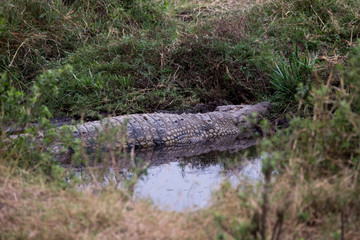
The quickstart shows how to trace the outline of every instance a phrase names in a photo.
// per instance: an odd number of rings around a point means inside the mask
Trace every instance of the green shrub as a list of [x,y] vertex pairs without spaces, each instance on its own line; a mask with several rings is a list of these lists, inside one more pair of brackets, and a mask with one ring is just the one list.
[[[0,121],[0,164],[5,167],[10,167],[15,169],[15,171],[20,171],[20,169],[30,169],[34,172],[43,174],[48,178],[53,178],[54,162],[53,157],[46,148],[55,139],[50,133],[42,142],[40,131],[51,128],[49,120],[51,114],[46,106],[42,104],[42,96],[45,92],[48,94],[55,94],[56,88],[49,80],[56,78],[61,72],[46,72],[43,77],[40,77],[39,84],[33,85],[28,93],[22,91],[17,89],[13,86],[5,73],[0,76],[0,104],[1,108]],[[35,120],[38,125],[32,125]],[[45,77],[47,81],[43,81]]]
[[314,77],[312,75],[314,67],[318,61],[316,57],[312,57],[300,56],[297,47],[296,50],[292,55],[287,61],[281,61],[277,64],[275,66],[270,74],[270,82],[273,89],[275,93],[271,96],[271,100],[283,111],[285,109],[289,110],[297,107],[299,103],[305,101],[305,105],[311,105],[308,99],[311,88],[312,89]]
[[222,236],[227,235],[231,239],[300,239],[310,235],[317,239],[329,239],[335,236],[344,236],[355,239],[359,232],[360,214],[360,176],[360,120],[359,102],[360,86],[360,45],[358,45],[351,54],[349,65],[340,69],[343,77],[339,86],[333,86],[329,83],[336,79],[328,79],[328,84],[321,84],[312,88],[311,93],[312,115],[302,118],[296,117],[291,120],[289,128],[277,131],[273,136],[262,139],[260,146],[264,179],[259,185],[260,189],[253,185],[249,187],[246,183],[239,185],[237,189],[223,186],[217,196],[220,201],[212,210],[212,215]]

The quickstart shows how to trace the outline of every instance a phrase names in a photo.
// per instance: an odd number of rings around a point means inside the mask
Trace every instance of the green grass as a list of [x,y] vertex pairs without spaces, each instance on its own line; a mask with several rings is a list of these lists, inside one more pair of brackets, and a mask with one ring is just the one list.
[[360,33],[359,22],[359,10],[357,1],[349,0],[340,2],[332,0],[323,1],[319,0],[286,0],[281,2],[275,1],[271,1],[263,6],[253,8],[251,16],[251,20],[255,34],[262,36],[262,40],[270,43],[276,51],[281,51],[287,56],[291,55],[292,50],[291,46],[296,44],[300,51],[306,51],[329,55],[336,53],[340,55],[345,55],[353,43],[354,45]]
[[316,56],[309,56],[311,57],[304,56],[300,57],[297,49],[288,60],[287,62],[283,61],[276,63],[274,68],[269,76],[271,80],[270,82],[272,87],[274,90],[274,94],[270,97],[271,101],[275,103],[278,110],[282,111],[286,111],[293,110],[290,108],[298,107],[299,102],[307,108],[312,106],[309,103],[309,93],[313,86],[314,77],[312,75],[314,70],[314,66],[317,64],[318,60]]
[[[0,68],[7,73],[8,78],[17,89],[27,92],[44,71],[62,69],[69,64],[73,70],[61,75],[53,84],[57,85],[58,95],[50,95],[43,101],[55,116],[63,115],[96,117],[100,114],[118,114],[164,110],[177,110],[190,107],[200,103],[227,104],[250,103],[279,92],[273,88],[270,79],[273,70],[286,59],[291,58],[293,49],[297,48],[301,56],[319,55],[323,60],[345,55],[359,34],[359,21],[358,2],[349,0],[338,3],[334,1],[273,1],[261,4],[244,11],[244,6],[236,5],[232,10],[226,2],[215,5],[206,2],[176,1],[172,2],[156,1],[97,1],[93,0],[81,1],[24,1],[12,0],[0,8],[0,41],[3,45],[0,49]],[[329,74],[327,67],[321,74]]]

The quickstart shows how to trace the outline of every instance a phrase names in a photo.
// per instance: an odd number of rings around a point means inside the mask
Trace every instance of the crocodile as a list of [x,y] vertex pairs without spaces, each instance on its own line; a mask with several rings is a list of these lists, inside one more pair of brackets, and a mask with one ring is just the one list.
[[[86,165],[92,167],[107,167],[109,163],[112,167],[118,169],[130,169],[134,163],[138,167],[145,165],[149,167],[156,166],[173,162],[191,163],[193,166],[198,165],[207,164],[203,161],[203,157],[205,154],[208,161],[216,162],[218,161],[217,156],[223,153],[238,153],[245,149],[255,146],[258,142],[259,138],[254,137],[254,133],[251,131],[247,131],[237,135],[233,135],[221,137],[203,142],[188,145],[157,147],[151,149],[147,148],[132,149],[128,152],[109,152],[109,155],[102,155],[102,159],[111,159],[111,161],[101,161],[101,166],[96,158],[90,157],[86,159]],[[60,155],[62,156],[58,156],[57,161],[65,167],[74,167],[74,162],[72,162],[70,156]],[[134,161],[128,161],[134,157],[136,157]]]
[[[149,166],[153,166],[160,165],[165,163],[183,161],[190,161],[194,164],[201,161],[197,161],[201,155],[208,154],[210,155],[216,153],[225,152],[232,153],[236,153],[240,152],[244,149],[251,147],[257,144],[259,139],[255,138],[253,133],[250,131],[235,135],[221,137],[203,142],[189,145],[181,146],[173,146],[156,148],[150,151],[146,148],[142,148],[134,151],[134,155],[139,158],[145,163],[149,164]],[[129,168],[131,163],[128,161],[117,161],[118,165],[124,168]],[[124,157],[120,155],[115,159],[119,160]],[[214,159],[212,160],[216,161],[219,159]]]
[[90,145],[95,143],[100,133],[110,128],[121,128],[125,141],[121,142],[119,137],[117,140],[122,147],[135,148],[167,147],[172,146],[184,146],[209,141],[226,136],[235,136],[241,134],[246,129],[251,129],[254,125],[248,118],[255,115],[257,119],[266,114],[271,105],[267,102],[262,102],[254,105],[233,105],[219,106],[213,112],[203,113],[184,113],[180,114],[158,113],[134,114],[107,118],[100,121],[93,121],[71,126],[72,134],[74,138],[78,138]]

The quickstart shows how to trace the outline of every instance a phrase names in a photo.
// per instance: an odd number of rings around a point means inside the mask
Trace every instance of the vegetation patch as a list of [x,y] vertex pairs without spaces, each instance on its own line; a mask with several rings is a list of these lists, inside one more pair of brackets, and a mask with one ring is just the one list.
[[[247,10],[239,5],[235,8],[230,8],[231,2],[216,3],[182,2],[122,1],[19,1],[14,0],[2,7],[1,54],[2,63],[1,68],[14,86],[28,94],[29,90],[43,72],[52,69],[58,71],[69,65],[73,68],[68,74],[64,74],[55,80],[58,95],[48,96],[44,101],[52,113],[57,116],[62,115],[97,117],[101,114],[118,114],[142,112],[150,112],[158,110],[177,110],[187,108],[198,103],[232,104],[249,103],[274,94],[279,97],[279,91],[269,77],[276,68],[274,61],[286,62],[295,50],[298,56],[305,59],[317,55],[321,60],[341,61],[351,46],[355,44],[359,33],[358,23],[359,19],[355,1],[345,1],[341,4],[331,1],[266,1]],[[324,62],[318,66],[324,76],[329,74],[328,67],[322,68]],[[278,98],[273,101],[285,107],[289,103]],[[301,81],[314,82],[314,76],[309,75]],[[181,18],[185,15],[191,17],[191,21]]]
[[[264,1],[248,9],[214,1],[105,1],[88,0],[72,1],[10,0],[0,7],[0,161],[0,239],[34,238],[38,239],[59,238],[79,239],[98,238],[183,238],[202,239],[215,236],[220,239],[354,239],[360,234],[359,198],[360,120],[359,84],[360,60],[359,38],[360,30],[360,2],[353,0],[302,0]],[[133,169],[124,189],[119,192],[113,184],[107,189],[96,189],[92,192],[76,192],[72,183],[78,181],[72,173],[59,166],[50,150],[54,141],[62,141],[64,146],[73,146],[75,163],[86,167],[88,155],[80,142],[73,139],[69,133],[57,133],[52,130],[49,119],[54,116],[70,115],[74,117],[99,118],[103,115],[148,112],[159,110],[179,110],[201,103],[226,104],[252,103],[264,99],[272,101],[275,107],[274,117],[290,116],[290,128],[273,133],[265,121],[262,130],[269,136],[262,141],[258,151],[262,153],[264,181],[255,186],[240,185],[236,190],[225,183],[220,191],[214,195],[214,203],[210,208],[191,213],[178,214],[158,211],[147,203],[133,201],[132,189],[144,169]],[[102,163],[111,165],[113,158],[111,153],[95,155]],[[8,129],[14,126],[22,128],[22,135],[13,136]],[[104,143],[115,136],[111,133],[104,133]]]

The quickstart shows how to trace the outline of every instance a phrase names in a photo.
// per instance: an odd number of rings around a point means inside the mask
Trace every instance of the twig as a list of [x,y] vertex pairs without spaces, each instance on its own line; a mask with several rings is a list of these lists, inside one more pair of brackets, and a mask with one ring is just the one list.
[[262,240],[266,240],[266,226],[267,212],[268,194],[268,184],[269,183],[265,182],[264,189],[263,198],[262,211],[261,228],[261,238]]
[[263,194],[262,213],[261,226],[260,231],[261,229],[260,235],[261,233],[261,238],[262,240],[266,240],[266,223],[267,219],[268,203],[269,186],[271,179],[271,168],[272,167],[268,166],[265,173],[264,172],[265,178],[265,180]]
[[342,209],[341,211],[341,240],[345,240],[344,233],[344,213]]
[[17,49],[9,65],[8,64],[9,69],[12,65],[19,50],[29,39],[27,37],[20,45]]
[[272,235],[271,240],[278,240],[280,239],[280,235],[282,230],[283,218],[283,212],[278,212],[277,215],[277,221],[275,225],[274,226]]

